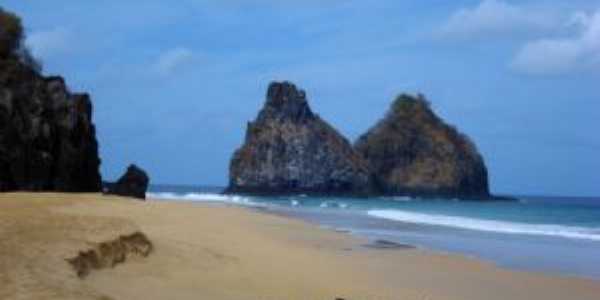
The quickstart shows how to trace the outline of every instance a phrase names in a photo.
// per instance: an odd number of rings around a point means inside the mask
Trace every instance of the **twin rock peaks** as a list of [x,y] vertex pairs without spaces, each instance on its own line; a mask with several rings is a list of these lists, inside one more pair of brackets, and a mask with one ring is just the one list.
[[254,122],[249,122],[244,143],[234,154],[230,163],[230,181],[227,191],[231,193],[264,194],[362,195],[400,195],[484,199],[489,198],[488,176],[484,160],[468,137],[446,123],[433,112],[424,96],[402,94],[394,101],[385,117],[363,135],[353,145],[335,129],[311,110],[305,92],[289,82],[272,82],[268,89],[265,103]]

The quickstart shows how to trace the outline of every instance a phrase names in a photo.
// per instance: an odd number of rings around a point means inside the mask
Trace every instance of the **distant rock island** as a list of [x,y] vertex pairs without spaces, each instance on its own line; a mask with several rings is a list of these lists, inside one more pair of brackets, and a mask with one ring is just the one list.
[[45,77],[41,75],[39,64],[33,59],[23,44],[23,29],[20,19],[15,15],[0,9],[0,191],[22,190],[39,191],[95,192],[101,190],[100,162],[94,124],[92,122],[92,105],[88,94],[71,93],[66,86],[63,77]]
[[367,160],[376,176],[379,191],[384,194],[397,195],[450,197],[465,198],[489,198],[489,193],[487,169],[481,156],[476,147],[469,138],[442,120],[431,110],[430,105],[423,95],[414,96],[403,94],[394,101],[385,117],[376,125],[358,139],[355,145],[356,150]]
[[368,192],[374,184],[368,162],[355,151],[350,143],[330,125],[312,112],[307,101],[305,92],[289,82],[273,82],[268,88],[265,104],[255,121],[248,123],[244,145],[235,152],[230,163],[230,181],[227,193],[277,194],[302,193],[307,194],[359,194]]
[[358,140],[353,146],[331,126],[311,111],[305,93],[290,82],[273,82],[268,89],[266,102],[255,121],[248,124],[245,141],[241,148],[235,151],[230,163],[230,175],[227,193],[264,194],[379,195],[394,195],[473,199],[490,199],[487,170],[482,157],[473,143],[465,136],[436,116],[423,96],[400,95],[395,101],[386,116]]

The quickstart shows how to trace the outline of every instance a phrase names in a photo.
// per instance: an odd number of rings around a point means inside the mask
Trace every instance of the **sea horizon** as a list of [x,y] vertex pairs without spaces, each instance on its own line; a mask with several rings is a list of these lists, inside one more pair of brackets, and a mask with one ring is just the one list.
[[[491,192],[492,195],[504,196],[514,198],[517,200],[520,198],[545,198],[549,199],[554,198],[566,198],[575,200],[578,199],[596,199],[600,202],[600,195],[570,195],[548,194],[547,195],[540,193],[521,193],[499,192]],[[164,188],[171,188],[212,190],[224,193],[227,188],[227,184],[190,184],[186,183],[182,184],[172,183],[149,183],[148,190],[149,194],[153,190]],[[435,199],[436,197],[424,197],[424,199]],[[286,196],[292,196],[297,194],[283,195]],[[381,197],[379,194],[372,197]],[[359,198],[366,198],[363,196],[359,196]],[[302,193],[298,193],[297,195],[302,195]],[[335,195],[330,196],[335,198]],[[413,198],[419,198],[418,196]]]

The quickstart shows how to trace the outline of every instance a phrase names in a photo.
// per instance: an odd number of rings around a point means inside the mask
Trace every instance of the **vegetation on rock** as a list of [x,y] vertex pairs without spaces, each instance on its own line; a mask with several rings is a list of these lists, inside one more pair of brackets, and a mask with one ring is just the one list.
[[18,61],[27,66],[37,71],[41,71],[41,64],[33,58],[29,50],[24,45],[23,41],[25,37],[21,20],[18,16],[10,12],[5,11],[0,6],[0,59],[10,59]]
[[482,157],[468,137],[443,121],[431,110],[429,102],[421,95],[414,96],[403,94],[396,99],[384,119],[357,140],[355,148],[369,163],[376,176],[379,189],[386,194],[443,196],[452,197],[489,197],[487,170]]

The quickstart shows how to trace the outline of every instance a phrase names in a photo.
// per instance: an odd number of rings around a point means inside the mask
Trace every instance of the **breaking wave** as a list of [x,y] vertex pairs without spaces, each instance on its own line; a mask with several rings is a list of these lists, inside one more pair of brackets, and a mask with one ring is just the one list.
[[515,234],[549,236],[577,239],[600,241],[600,228],[590,228],[571,226],[567,226],[548,224],[530,224],[514,222],[491,220],[432,214],[416,213],[397,210],[371,210],[366,213],[373,217],[397,221],[420,224],[442,226],[479,231],[494,232],[508,234]]
[[147,193],[146,195],[148,199],[171,200],[185,201],[196,202],[218,202],[252,206],[259,206],[262,204],[252,201],[247,197],[240,196],[236,195],[228,195],[213,193],[187,193],[183,194],[170,192],[159,192],[157,193]]
[[347,203],[334,201],[324,201],[318,206],[321,208],[335,208],[344,209],[349,208],[349,205]]

